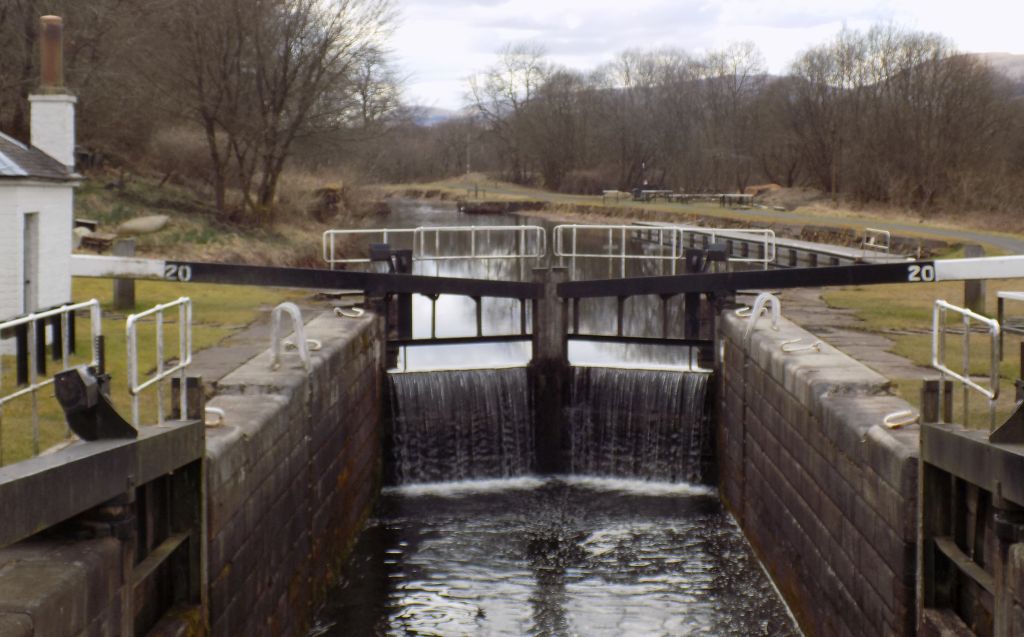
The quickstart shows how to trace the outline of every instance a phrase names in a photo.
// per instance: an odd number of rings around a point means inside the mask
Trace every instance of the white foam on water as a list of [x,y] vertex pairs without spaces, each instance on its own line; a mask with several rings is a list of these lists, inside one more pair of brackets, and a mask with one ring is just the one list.
[[385,487],[383,493],[400,495],[410,497],[429,496],[440,497],[459,497],[473,495],[536,489],[549,482],[554,481],[592,490],[635,495],[660,496],[715,496],[718,490],[711,486],[686,483],[678,483],[592,476],[559,475],[547,478],[535,476],[527,476],[523,477],[424,483]]
[[530,490],[542,486],[547,480],[534,476],[443,482],[434,482],[385,487],[382,493],[389,494],[396,494],[411,497],[425,496],[456,497],[521,490]]
[[694,484],[682,482],[678,483],[593,476],[561,476],[557,479],[570,485],[600,491],[605,491],[635,495],[662,496],[714,496],[718,491],[712,486]]

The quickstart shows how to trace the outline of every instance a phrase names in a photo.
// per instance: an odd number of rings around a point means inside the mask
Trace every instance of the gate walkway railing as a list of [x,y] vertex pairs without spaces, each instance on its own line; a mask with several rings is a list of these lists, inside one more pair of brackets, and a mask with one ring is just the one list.
[[[191,364],[192,354],[192,303],[188,297],[182,297],[174,301],[156,306],[146,311],[130,315],[126,322],[129,392],[132,397],[132,424],[136,427],[140,427],[140,393],[155,384],[157,392],[157,424],[164,425],[164,394],[162,381],[176,374],[180,377],[180,414],[187,414],[187,386],[185,369]],[[138,327],[141,321],[153,316],[155,323],[155,332],[156,372],[143,382],[139,383],[139,366]],[[168,368],[164,353],[164,311],[176,309],[178,313],[178,349],[177,362]]]
[[866,251],[870,250],[887,254],[891,251],[891,233],[886,230],[866,227],[864,236],[861,243],[861,249]]
[[[529,225],[509,225],[505,226],[431,226],[419,227],[414,230],[413,260],[503,259],[539,259],[546,256],[547,236],[543,227]],[[451,239],[457,239],[461,237],[469,238],[469,253],[443,254],[443,249],[451,244]],[[504,252],[496,252],[495,247],[502,247],[511,250]]]
[[341,256],[338,242],[353,237],[365,238],[368,243],[390,244],[392,248],[409,246],[415,261],[506,259],[540,259],[546,256],[547,236],[543,227],[528,225],[483,226],[423,226],[415,228],[391,229],[335,229],[324,231],[322,238],[322,259],[332,267],[338,264],[370,263],[370,256]]
[[[27,357],[28,377],[26,386],[4,395],[0,386],[0,467],[4,463],[3,424],[3,407],[17,398],[28,395],[31,399],[31,435],[33,456],[40,454],[40,420],[38,394],[43,388],[53,384],[54,380],[52,376],[40,378],[41,361],[45,354],[45,321],[51,319],[51,339],[60,349],[61,371],[69,370],[71,359],[73,332],[71,325],[76,311],[89,310],[92,338],[90,366],[98,366],[100,354],[98,341],[103,332],[99,300],[93,299],[86,302],[61,306],[51,310],[30,314],[0,323],[0,333],[27,328]],[[0,384],[3,378],[2,357],[0,355]]]
[[[677,252],[682,256],[687,248],[706,248],[710,244],[722,242],[730,243],[734,241],[741,243],[741,250],[739,255],[734,254],[735,250],[727,250],[728,262],[760,264],[766,269],[777,260],[777,242],[775,233],[772,229],[750,228],[713,228],[694,226],[675,226],[659,223],[657,224],[641,224],[637,235],[644,240],[661,242],[662,236],[651,232],[666,228],[673,228],[679,231]],[[757,247],[753,254],[748,253],[751,245]]]
[[[672,274],[676,274],[676,265],[682,256],[680,229],[673,227],[659,227],[643,228],[633,225],[600,225],[566,224],[553,227],[553,255],[562,259],[571,259],[574,265],[576,258],[600,258],[620,261],[620,276],[626,277],[627,261],[638,259],[659,261],[669,260]],[[641,251],[631,252],[629,247],[632,239],[642,232],[651,233],[651,237],[660,247],[660,251],[655,253]],[[604,242],[598,252],[580,244],[592,245],[594,241]]]
[[[939,404],[943,405],[944,379],[948,376],[959,382],[963,389],[963,425],[967,426],[969,422],[969,398],[972,391],[981,395],[988,400],[990,415],[990,430],[995,428],[996,404],[999,394],[1000,337],[1001,333],[999,322],[964,308],[953,305],[943,300],[936,300],[934,306],[931,350],[932,354],[931,366],[940,372],[939,393]],[[983,386],[971,378],[970,369],[972,322],[985,327],[989,337],[990,357],[988,386]],[[946,364],[946,335],[950,332],[947,317],[950,312],[963,318],[959,328],[962,332],[961,355],[961,363],[957,371]]]
[[367,263],[371,262],[370,256],[362,257],[345,257],[339,256],[338,240],[353,237],[360,237],[366,239],[368,243],[376,243],[389,244],[398,237],[409,237],[407,242],[411,242],[415,228],[399,228],[397,229],[333,229],[325,231],[322,236],[322,256],[324,261],[332,267],[338,264]]

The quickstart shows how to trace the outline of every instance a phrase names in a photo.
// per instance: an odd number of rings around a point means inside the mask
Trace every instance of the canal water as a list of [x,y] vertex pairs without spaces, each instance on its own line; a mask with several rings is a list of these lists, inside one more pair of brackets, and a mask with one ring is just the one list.
[[311,635],[341,637],[367,635],[408,636],[565,636],[598,637],[702,635],[741,636],[799,634],[743,538],[711,489],[686,485],[568,477],[415,485],[386,489],[374,517],[363,532],[330,600],[321,610]]
[[[790,616],[713,487],[699,485],[702,453],[709,448],[704,438],[706,373],[691,371],[689,354],[669,347],[643,348],[578,343],[569,355],[576,368],[568,406],[570,475],[540,478],[533,474],[532,437],[523,366],[530,356],[528,343],[503,343],[472,346],[407,348],[391,378],[390,446],[395,454],[382,497],[309,634],[313,636],[554,636],[799,635]],[[463,336],[475,332],[475,307],[466,299],[441,297],[434,309],[428,299],[414,297],[414,336]],[[461,216],[451,206],[397,205],[388,226],[514,224],[517,217]],[[417,263],[417,271],[432,274],[513,279],[529,277],[529,266],[512,260],[483,263]],[[516,333],[520,318],[517,301],[500,301],[484,306],[485,333]],[[629,334],[660,335],[660,313],[640,302],[627,309]],[[576,263],[576,278],[607,278],[606,261]],[[580,317],[583,331],[601,332],[606,308],[596,307]],[[673,303],[669,313],[675,323],[681,322],[681,304]],[[630,274],[645,273],[640,262],[630,264]],[[454,371],[492,366],[492,372]]]

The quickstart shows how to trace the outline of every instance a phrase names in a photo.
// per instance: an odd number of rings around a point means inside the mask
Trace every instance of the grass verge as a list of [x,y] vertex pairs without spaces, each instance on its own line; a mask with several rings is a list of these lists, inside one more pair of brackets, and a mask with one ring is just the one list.
[[[851,310],[864,322],[856,328],[883,335],[893,341],[892,352],[904,357],[921,366],[931,367],[933,306],[936,299],[943,299],[956,305],[963,305],[963,282],[938,282],[917,285],[900,284],[838,288],[825,291],[821,296],[830,307]],[[1019,354],[1021,337],[1015,334],[1004,334],[1003,356],[999,369],[1001,390],[997,405],[997,424],[1005,421],[1015,407],[1013,382],[1020,376]],[[988,384],[980,380],[989,376],[991,353],[988,335],[971,331],[970,336],[968,372],[983,386]],[[959,316],[949,314],[947,325],[957,333],[947,335],[945,362],[949,368],[959,371],[963,364],[963,331]],[[982,396],[973,393],[969,400],[968,425],[978,428],[989,427],[988,403]],[[996,289],[1024,289],[1024,278],[988,282],[985,316],[996,317]],[[894,389],[899,395],[916,407],[920,406],[920,379],[894,378]],[[959,388],[954,391],[954,420],[963,420],[963,395]],[[1022,309],[1008,306],[1008,315],[1013,317],[1013,311]]]

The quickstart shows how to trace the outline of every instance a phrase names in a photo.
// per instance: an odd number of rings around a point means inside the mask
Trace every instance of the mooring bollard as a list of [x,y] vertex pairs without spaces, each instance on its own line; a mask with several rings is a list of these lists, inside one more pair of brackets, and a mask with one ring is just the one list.
[[171,393],[171,420],[205,420],[205,398],[201,376],[188,376],[185,380],[185,386],[187,394],[186,413],[183,417],[181,413],[180,397],[181,385],[180,378],[172,376]]
[[941,393],[943,405],[940,417],[940,382],[937,378],[923,381],[921,391],[920,414],[920,422],[931,424],[943,422],[948,423],[952,421],[953,401],[953,384],[951,380],[944,381],[945,385]]
[[544,295],[533,303],[533,355],[528,367],[528,374],[534,396],[535,443],[537,447],[537,470],[541,473],[558,473],[566,469],[563,454],[563,414],[564,400],[568,387],[570,370],[567,357],[567,310],[565,301],[557,295],[557,284],[568,280],[568,269],[563,267],[534,268],[533,280],[544,285]]

